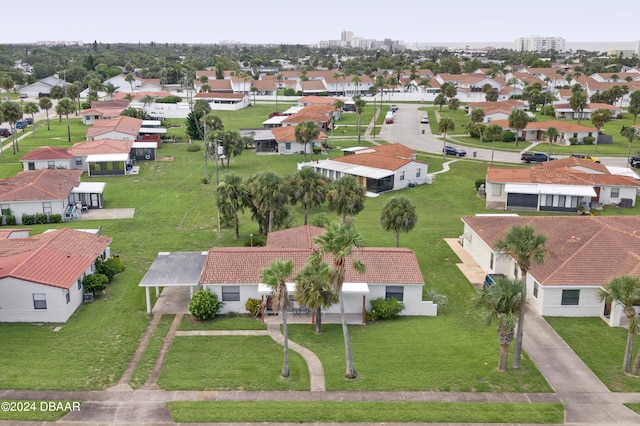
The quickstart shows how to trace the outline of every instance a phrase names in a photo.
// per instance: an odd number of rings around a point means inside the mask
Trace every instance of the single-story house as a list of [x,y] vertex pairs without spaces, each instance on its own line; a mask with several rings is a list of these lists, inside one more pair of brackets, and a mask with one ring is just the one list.
[[95,120],[93,125],[87,129],[86,136],[87,141],[103,139],[129,140],[133,141],[138,139],[143,120],[126,116],[121,116],[111,119]]
[[355,177],[361,186],[365,187],[368,192],[379,193],[432,182],[428,174],[428,164],[415,160],[415,152],[400,144],[387,145],[372,147],[373,153],[369,150],[356,152],[356,155],[348,155],[344,157],[312,161],[305,163],[297,163],[298,170],[309,166],[322,175],[332,180],[336,180],[346,175],[351,175]]
[[611,326],[620,326],[620,318],[624,316],[621,305],[611,305],[599,300],[599,292],[610,279],[624,275],[640,276],[640,235],[636,230],[640,229],[640,216],[550,216],[524,217],[497,215],[462,216],[464,228],[460,241],[464,248],[486,273],[503,273],[510,278],[521,278],[519,265],[509,256],[505,256],[496,246],[496,242],[513,226],[532,226],[536,233],[547,236],[546,248],[547,254],[543,264],[533,262],[527,273],[527,299],[529,306],[542,315],[572,317],[604,317]]
[[[563,121],[545,121],[543,122],[529,122],[524,130],[519,131],[519,140],[532,141],[542,141],[545,137],[545,133],[550,127],[554,127],[559,133],[557,140],[558,144],[571,145],[571,139],[575,139],[578,144],[582,144],[585,137],[597,137],[598,133],[596,128],[570,123]],[[495,120],[490,123],[499,125],[505,130],[509,130],[515,133],[515,129],[511,129],[508,122],[508,118],[503,120]]]
[[485,115],[482,123],[489,124],[497,120],[506,120],[515,109],[525,110],[526,105],[524,102],[515,100],[505,100],[507,101],[493,102],[472,102],[467,105],[468,116],[472,114],[470,113],[477,108],[484,110]]
[[[101,208],[103,204],[103,194],[105,183],[96,182],[80,183],[81,170],[53,169],[39,169],[41,170],[19,172],[14,177],[0,180],[0,211],[3,216],[14,215],[17,224],[22,224],[22,215],[51,214],[61,214],[64,220],[78,219],[82,209],[89,208]],[[77,208],[80,203],[81,209]]]
[[[198,285],[215,293],[224,304],[221,313],[235,312],[246,313],[245,304],[249,298],[262,300],[267,313],[272,310],[270,297],[271,291],[260,279],[261,271],[275,259],[292,260],[294,264],[294,271],[287,285],[293,295],[296,289],[292,279],[305,265],[308,258],[312,253],[312,240],[325,231],[322,227],[302,226],[270,233],[265,247],[235,247],[213,248],[205,253],[160,253],[139,285],[147,288],[147,311],[151,312],[149,288],[163,286],[190,286],[192,291]],[[370,308],[369,302],[373,299],[395,297],[406,305],[401,315],[437,316],[437,304],[422,300],[424,282],[415,253],[411,250],[403,248],[365,248],[354,251],[347,263],[346,280],[343,289],[346,314],[360,314],[364,323],[364,311]],[[367,269],[364,274],[357,273],[351,266],[354,260],[361,260]],[[339,313],[339,304],[323,311],[327,313]]]
[[123,111],[129,107],[129,101],[125,99],[119,100],[113,99],[115,100],[97,101],[92,102],[90,108],[82,111],[78,114],[82,117],[82,122],[86,125],[93,125],[96,120],[109,119],[114,119],[120,116]]
[[63,87],[71,85],[62,79],[61,79],[57,73],[53,75],[45,78],[28,85],[22,87],[18,89],[20,95],[32,98],[36,98],[42,96],[50,96],[50,91],[52,87],[58,86]]
[[581,114],[576,113],[571,106],[570,103],[556,103],[553,105],[555,112],[555,117],[559,119],[575,120],[579,119],[590,120],[592,113],[600,109],[610,110],[612,119],[617,119],[621,117],[622,111],[621,107],[616,106],[604,103],[587,103],[587,104]]
[[20,160],[22,162],[24,171],[46,169],[69,169],[73,168],[72,164],[73,156],[66,148],[44,147],[32,150],[25,154]]
[[83,278],[95,272],[95,263],[98,258],[105,259],[109,257],[111,238],[91,232],[64,228],[29,237],[4,239],[0,245],[0,322],[44,322],[65,323],[83,302]]
[[301,153],[306,150],[306,153],[312,153],[314,147],[322,147],[323,141],[326,141],[327,135],[323,132],[319,132],[318,138],[306,144],[306,148],[302,143],[296,141],[295,131],[296,127],[290,126],[284,127],[277,127],[270,130],[272,133],[277,144],[277,152],[280,154],[288,154]]
[[75,168],[80,168],[90,176],[103,175],[126,175],[127,167],[131,165],[130,153],[135,142],[130,140],[102,139],[75,143],[69,150],[68,148],[69,153],[73,155],[73,159]]
[[203,100],[208,102],[212,110],[238,110],[249,106],[250,104],[249,95],[241,93],[231,93],[209,92],[199,92],[194,97],[194,101]]
[[623,207],[634,207],[636,200],[636,192],[640,185],[636,178],[611,173],[604,165],[573,157],[568,157],[528,168],[509,168],[489,167],[487,171],[485,196],[486,195],[486,208],[510,210],[525,210],[555,212],[576,212],[583,207],[588,208],[614,204]]

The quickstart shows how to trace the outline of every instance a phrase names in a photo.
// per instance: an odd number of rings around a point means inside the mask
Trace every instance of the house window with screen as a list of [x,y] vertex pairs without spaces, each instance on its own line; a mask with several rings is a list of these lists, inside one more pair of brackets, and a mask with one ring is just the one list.
[[619,198],[620,196],[620,188],[611,188],[611,198]]
[[291,148],[291,144],[290,142],[286,142],[285,145],[285,150],[290,150]]
[[405,173],[406,172],[402,171],[399,176],[399,180],[404,180],[405,178]]
[[52,209],[51,202],[44,202],[42,203],[43,207],[43,213],[52,213]]
[[572,305],[576,306],[579,305],[579,300],[580,290],[570,290],[564,289],[562,293],[561,305]]
[[421,169],[419,168],[417,168],[416,171],[416,178],[420,177],[421,173]]
[[66,291],[65,296],[67,305],[68,304],[70,303],[70,295],[69,291]]
[[1,204],[0,206],[1,214],[5,216],[11,214],[10,205],[8,204]]
[[240,301],[240,293],[239,286],[223,286],[222,289],[222,300],[225,301]]
[[394,298],[395,298],[399,301],[403,301],[403,290],[404,290],[403,286],[386,286],[385,289],[385,299]]
[[48,161],[48,169],[55,169],[55,162],[53,161]]
[[33,293],[34,310],[35,309],[47,309],[46,294],[42,293]]
[[534,286],[533,291],[533,295],[536,299],[538,296],[539,287],[538,283],[535,283]]

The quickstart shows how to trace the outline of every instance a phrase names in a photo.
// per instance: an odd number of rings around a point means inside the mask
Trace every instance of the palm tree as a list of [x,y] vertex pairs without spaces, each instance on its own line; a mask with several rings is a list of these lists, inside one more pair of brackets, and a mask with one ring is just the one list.
[[631,362],[634,337],[640,330],[640,321],[633,305],[640,304],[640,278],[635,276],[625,275],[619,277],[614,277],[605,284],[605,290],[600,290],[599,295],[600,301],[613,302],[623,306],[623,311],[629,322],[627,341],[623,363],[623,372],[627,374],[631,373],[637,376],[640,359],[637,355],[632,373]]
[[66,116],[68,135],[68,142],[71,142],[71,138],[69,120],[69,115],[75,111],[75,104],[68,98],[62,98],[58,103],[56,107],[56,113],[61,116],[63,115]]
[[288,330],[286,317],[290,301],[286,284],[286,279],[291,276],[293,269],[293,262],[289,260],[274,259],[268,267],[262,270],[261,275],[261,281],[272,288],[273,307],[280,312],[282,320],[282,328],[284,339],[283,350],[284,356],[282,372],[282,377],[289,377],[290,373],[288,358]]
[[415,227],[418,217],[416,211],[416,206],[407,198],[403,196],[398,196],[390,199],[386,202],[381,211],[380,218],[380,222],[384,230],[388,232],[395,232],[396,242],[396,247],[399,247],[400,232],[409,232]]
[[327,198],[329,209],[342,216],[343,225],[347,223],[347,216],[357,214],[364,209],[364,203],[366,191],[365,188],[359,185],[355,177],[351,175],[346,175],[341,178],[333,182],[327,194]]
[[240,176],[232,174],[227,174],[216,190],[216,204],[222,215],[225,220],[234,219],[235,236],[236,240],[240,239],[239,230],[239,213],[243,213],[246,206],[250,205],[250,194],[246,184],[242,180]]
[[111,82],[105,83],[103,87],[104,89],[108,96],[109,94],[110,99],[113,99],[113,95],[117,92],[119,88],[118,86],[114,86]]
[[32,136],[36,137],[35,136],[36,129],[35,122],[35,113],[39,112],[40,110],[37,104],[33,102],[28,102],[24,103],[23,108],[24,112],[31,115],[33,123]]
[[308,307],[314,311],[315,334],[322,334],[322,309],[327,308],[339,302],[339,298],[337,294],[333,292],[328,282],[329,274],[328,264],[324,263],[317,265],[306,265],[299,273],[295,279],[296,285],[296,290],[295,299],[300,305]]
[[[4,116],[4,120],[10,123],[11,128],[15,134],[15,131],[17,122],[22,119],[23,115],[23,111],[21,105],[15,102],[5,102],[0,105],[2,109],[2,115]],[[12,142],[12,146],[14,155],[19,151],[18,140],[17,135],[14,135]]]
[[549,144],[549,149],[548,154],[550,158],[551,156],[551,151],[553,143],[557,138],[559,136],[559,132],[555,127],[551,126],[552,127],[549,127],[545,133],[546,138],[547,137]]
[[459,108],[460,104],[459,100],[456,98],[452,98],[448,101],[447,105],[451,115],[453,116],[454,126],[456,122],[456,112]]
[[473,127],[478,127],[479,132],[480,136],[480,143],[482,144],[483,139],[481,123],[484,121],[485,113],[484,109],[482,108],[473,108],[471,111],[471,117],[470,115],[471,122],[473,125]]
[[52,87],[49,94],[51,99],[57,99],[55,100],[61,99],[65,97],[65,92],[63,88],[61,86],[57,85],[57,86]]
[[629,163],[631,158],[631,149],[633,140],[638,138],[638,132],[635,127],[631,126],[624,126],[622,130],[621,129],[621,134],[628,139],[628,148],[627,163]]
[[133,93],[133,83],[135,80],[135,78],[133,74],[132,73],[128,73],[125,77],[125,81],[129,83],[130,84],[131,94]]
[[509,127],[515,130],[516,135],[515,136],[515,146],[518,146],[519,135],[520,131],[526,128],[528,121],[529,123],[529,118],[524,110],[518,109],[514,109],[510,114],[508,118]]
[[503,135],[504,131],[503,131],[502,127],[496,124],[489,124],[484,131],[484,135],[485,139],[492,142],[492,150],[491,161],[490,165],[493,166],[495,147],[495,142],[502,139]]
[[314,121],[308,120],[300,123],[295,127],[295,137],[297,142],[303,145],[304,157],[306,161],[307,145],[314,140],[317,140],[319,135],[319,127]]
[[435,98],[434,101],[434,105],[440,106],[439,107],[439,111],[442,111],[442,108],[447,102],[445,95],[443,93],[439,93]]
[[287,203],[287,196],[282,178],[273,172],[268,171],[260,173],[251,178],[248,183],[248,187],[251,195],[251,199],[254,210],[254,217],[258,218],[262,215],[266,216],[266,228],[261,230],[268,232],[273,231],[274,217],[277,210]]
[[[338,92],[337,87],[338,87],[337,80],[344,76],[339,72],[334,72],[332,76],[336,81],[335,86],[336,84],[336,96]],[[343,86],[343,92],[344,90],[344,84]],[[344,93],[343,94],[344,96]]]
[[[581,90],[576,89],[573,93],[569,100],[570,106],[574,112],[574,114],[578,114],[578,124],[580,124],[583,117],[583,112],[587,104],[587,95]],[[580,85],[576,85],[575,88]]]
[[360,96],[359,83],[362,81],[358,75],[354,75],[351,79],[355,86],[355,95],[359,97]]
[[438,125],[439,127],[439,131],[444,134],[443,145],[443,159],[447,158],[446,157],[444,146],[446,146],[446,137],[448,132],[455,130],[455,125],[453,121],[449,118],[442,118],[439,123]]
[[[342,289],[345,279],[347,258],[349,258],[353,250],[362,246],[362,237],[356,229],[343,223],[332,223],[327,228],[326,232],[313,240],[314,244],[314,251],[308,262],[313,265],[318,265],[322,262],[324,254],[330,254],[332,257],[332,261],[329,271],[329,283],[334,292],[338,294],[340,307],[340,313],[345,347],[346,361],[346,371],[345,378],[352,379],[358,377],[354,366],[348,329],[346,318],[344,311],[344,301]],[[358,273],[365,273],[365,265],[361,262],[357,260],[353,262],[353,267]]]
[[358,145],[360,145],[361,137],[361,116],[363,111],[366,106],[366,102],[363,100],[358,96],[355,99],[355,105],[357,116],[358,141]]
[[315,207],[319,207],[325,201],[329,186],[328,180],[318,173],[312,168],[308,167],[304,167],[288,179],[287,183],[290,188],[290,199],[292,204],[299,202],[304,211],[304,225],[308,225],[308,219],[309,211]]
[[597,131],[595,139],[594,148],[594,152],[597,152],[597,148],[598,144],[597,145],[599,134],[600,134],[600,130],[604,125],[607,122],[611,119],[611,111],[608,109],[598,109],[591,114],[591,120],[592,124],[596,127]]
[[275,77],[277,82],[276,87],[276,96],[275,100],[276,102],[276,112],[278,112],[278,91],[279,91],[282,78],[282,74],[281,73],[277,73]]
[[50,130],[49,109],[52,107],[52,103],[51,99],[47,97],[40,98],[38,106],[42,109],[46,111],[47,123],[48,131],[51,131]]
[[522,226],[514,226],[510,228],[502,239],[496,241],[495,246],[499,250],[505,255],[512,257],[519,267],[522,284],[522,297],[523,309],[520,310],[516,337],[516,345],[514,351],[513,368],[519,368],[521,358],[525,312],[524,305],[526,302],[527,292],[526,288],[527,274],[532,262],[539,264],[543,263],[546,255],[546,251],[545,244],[547,240],[546,236],[542,234],[535,234],[535,229],[527,225]]
[[628,108],[628,112],[633,115],[633,127],[634,125],[635,127],[638,114],[640,114],[640,91],[636,90],[630,96],[630,100]]
[[504,278],[497,278],[494,284],[489,287],[484,287],[477,299],[478,304],[487,309],[485,320],[488,326],[495,318],[498,322],[497,332],[500,344],[500,354],[497,370],[501,372],[507,371],[508,365],[508,361],[509,347],[513,339],[515,326],[520,313],[524,308],[522,294],[522,283],[518,279],[511,280]]

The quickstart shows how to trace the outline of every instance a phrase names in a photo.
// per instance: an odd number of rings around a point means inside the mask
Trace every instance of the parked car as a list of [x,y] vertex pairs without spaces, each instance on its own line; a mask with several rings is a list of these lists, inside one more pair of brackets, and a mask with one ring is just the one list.
[[594,162],[595,163],[600,163],[600,161],[598,158],[590,156],[591,155],[585,154],[572,154],[572,157],[578,158]]
[[466,151],[453,146],[446,146],[443,148],[443,152],[447,155],[452,155],[462,157],[466,156]]
[[390,108],[391,111],[395,113],[396,112],[398,108],[397,105],[393,104],[392,104]]
[[0,137],[6,138],[11,136],[12,134],[11,130],[6,128],[0,128]]
[[640,168],[640,155],[634,155],[636,156],[632,156],[629,160],[629,162],[631,166],[636,168]]
[[429,119],[428,116],[422,116],[420,119],[420,123],[424,123],[427,124],[429,123]]
[[527,163],[536,162],[544,162],[549,161],[557,159],[553,157],[549,157],[546,153],[538,152],[534,152],[532,153],[523,153],[521,156],[521,161],[523,161]]
[[505,279],[509,278],[503,274],[501,274],[491,273],[493,274],[488,274],[485,276],[484,285],[485,288],[489,288],[492,285],[496,283],[496,279]]
[[16,122],[16,126],[15,124],[16,129],[23,129],[27,127],[27,123],[26,122],[21,120],[21,121]]

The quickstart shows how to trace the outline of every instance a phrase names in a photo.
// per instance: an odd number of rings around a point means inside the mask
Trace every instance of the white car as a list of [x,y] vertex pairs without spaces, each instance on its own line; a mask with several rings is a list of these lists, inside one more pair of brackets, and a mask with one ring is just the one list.
[[424,123],[428,124],[429,123],[429,119],[428,116],[422,116],[420,120],[420,123]]

